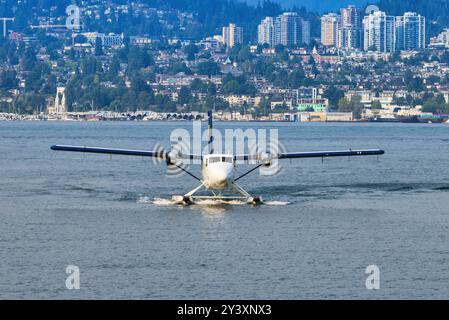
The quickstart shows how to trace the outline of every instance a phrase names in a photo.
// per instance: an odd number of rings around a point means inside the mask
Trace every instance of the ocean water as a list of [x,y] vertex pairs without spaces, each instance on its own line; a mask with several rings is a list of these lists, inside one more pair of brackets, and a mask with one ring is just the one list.
[[[172,194],[183,194],[197,185],[190,176],[174,177],[166,176],[166,165],[135,157],[94,155],[52,152],[49,148],[54,143],[106,147],[151,149],[159,143],[168,146],[170,132],[176,128],[191,129],[189,122],[122,122],[118,123],[1,122],[0,130],[0,298],[79,299],[92,298],[185,299],[308,299],[449,298],[449,125],[360,123],[309,123],[216,123],[217,128],[278,128],[280,140],[288,151],[336,150],[350,148],[383,148],[387,153],[382,157],[288,160],[282,162],[282,171],[275,176],[261,176],[256,172],[241,180],[240,184],[253,194],[262,195],[267,204],[256,207],[236,203],[220,204],[207,201],[190,207],[175,205],[170,200]],[[65,286],[67,265],[77,265],[80,271],[80,290],[68,290]],[[380,290],[368,290],[365,285],[367,265],[377,265],[380,271]],[[237,168],[241,173],[249,167]]]

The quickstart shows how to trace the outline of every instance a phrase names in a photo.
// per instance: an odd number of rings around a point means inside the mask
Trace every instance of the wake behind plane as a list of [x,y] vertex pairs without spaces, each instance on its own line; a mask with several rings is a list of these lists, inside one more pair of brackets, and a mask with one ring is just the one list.
[[[154,158],[165,161],[168,166],[175,166],[189,175],[200,183],[197,187],[181,196],[173,196],[173,200],[177,203],[188,205],[193,204],[197,201],[207,199],[230,201],[235,200],[241,201],[251,204],[263,204],[261,196],[253,196],[236,182],[242,178],[253,172],[260,167],[270,167],[274,161],[287,159],[342,157],[383,155],[385,150],[377,149],[332,151],[304,152],[285,153],[281,152],[274,153],[248,154],[229,154],[225,153],[215,154],[213,147],[213,142],[212,127],[213,123],[212,112],[208,112],[208,127],[209,131],[208,150],[206,154],[185,154],[172,151],[159,150],[154,151],[89,147],[79,146],[57,145],[51,146],[51,150],[60,151],[102,154],[137,156]],[[201,167],[201,176],[197,177],[196,175],[179,165],[178,160],[199,160]],[[246,172],[238,176],[236,174],[237,165],[239,161],[255,161],[255,166]],[[203,190],[208,191],[211,195],[200,195],[199,192]],[[231,192],[231,195],[223,195],[224,191]]]

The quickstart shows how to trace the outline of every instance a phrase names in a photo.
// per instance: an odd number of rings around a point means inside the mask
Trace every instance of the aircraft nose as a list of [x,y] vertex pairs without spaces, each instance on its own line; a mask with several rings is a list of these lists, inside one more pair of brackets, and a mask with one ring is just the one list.
[[217,175],[217,180],[221,181],[225,181],[228,180],[229,175],[228,174],[227,172],[221,172],[221,173]]
[[217,175],[218,180],[223,181],[227,181],[231,180],[232,176],[232,168],[225,168],[225,169],[219,172],[218,177]]

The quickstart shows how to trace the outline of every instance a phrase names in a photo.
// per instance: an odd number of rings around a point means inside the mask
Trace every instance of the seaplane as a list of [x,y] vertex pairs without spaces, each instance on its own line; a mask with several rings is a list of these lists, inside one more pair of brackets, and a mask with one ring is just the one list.
[[[209,110],[208,115],[208,147],[207,152],[199,154],[188,154],[173,150],[157,150],[149,151],[145,150],[117,149],[81,146],[59,145],[52,145],[50,150],[59,151],[101,154],[133,156],[154,158],[164,162],[169,166],[174,166],[186,173],[200,183],[197,187],[183,195],[171,197],[174,202],[185,205],[195,204],[199,200],[209,199],[223,201],[241,201],[249,204],[258,205],[263,203],[262,197],[252,195],[236,182],[261,167],[270,167],[274,161],[286,159],[320,158],[337,157],[352,157],[382,155],[386,151],[379,149],[351,150],[335,151],[301,152],[288,153],[284,152],[263,152],[259,153],[255,152],[245,154],[215,153],[213,147],[214,137],[212,133],[213,115]],[[197,160],[201,167],[201,176],[199,177],[185,168],[179,163],[184,159]],[[250,160],[254,163],[254,167],[244,173],[237,176],[236,172],[237,164]],[[206,191],[210,195],[201,195],[200,191]],[[224,195],[230,192],[232,195]]]

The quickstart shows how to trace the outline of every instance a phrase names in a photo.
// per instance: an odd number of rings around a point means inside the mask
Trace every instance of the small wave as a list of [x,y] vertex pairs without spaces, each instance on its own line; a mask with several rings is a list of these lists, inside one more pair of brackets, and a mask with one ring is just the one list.
[[440,187],[437,187],[432,190],[441,191],[445,191],[449,190],[449,186],[444,186]]
[[408,191],[415,190],[415,187],[411,186],[401,186],[403,187],[398,187],[387,190],[387,191],[394,192]]
[[[416,192],[429,191],[436,190],[443,191],[449,189],[449,184],[431,183],[359,183],[357,184],[338,185],[332,186],[343,190],[347,189],[356,190],[356,189],[363,190],[374,190],[390,192],[407,192],[411,191]],[[322,189],[331,188],[331,186],[323,186]]]
[[286,201],[268,201],[264,202],[265,205],[272,206],[285,206],[290,204],[290,202]]
[[159,206],[165,206],[176,205],[176,202],[170,199],[158,198],[151,199],[148,197],[141,197],[138,202],[141,203],[150,203]]
[[84,192],[91,193],[97,192],[98,191],[92,188],[80,186],[72,185],[68,185],[66,188],[66,190],[73,191],[80,191]]
[[[127,193],[123,195],[117,200],[122,201],[132,201],[136,199],[136,195],[132,193]],[[137,200],[140,201],[140,198]]]
[[140,197],[137,199],[137,203],[152,203],[152,200],[148,197]]
[[242,205],[246,204],[246,202],[237,200],[220,200],[210,199],[206,199],[204,200],[200,200],[195,202],[195,205],[206,206],[226,205]]

